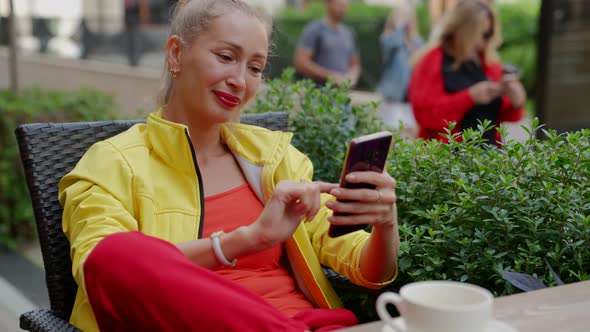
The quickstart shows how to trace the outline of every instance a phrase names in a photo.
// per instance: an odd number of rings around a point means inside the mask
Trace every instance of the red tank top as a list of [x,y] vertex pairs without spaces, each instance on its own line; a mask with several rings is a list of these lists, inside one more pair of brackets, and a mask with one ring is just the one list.
[[[290,317],[302,311],[313,308],[313,306],[298,289],[294,280],[285,267],[279,263],[283,253],[283,244],[251,255],[238,258],[236,266],[232,267],[219,267],[215,272],[258,294],[284,314]],[[258,218],[264,207],[247,183],[238,187],[222,193],[205,198],[205,216],[203,232],[203,237],[209,237],[211,233],[221,229],[227,233],[241,226],[248,225],[252,223]]]

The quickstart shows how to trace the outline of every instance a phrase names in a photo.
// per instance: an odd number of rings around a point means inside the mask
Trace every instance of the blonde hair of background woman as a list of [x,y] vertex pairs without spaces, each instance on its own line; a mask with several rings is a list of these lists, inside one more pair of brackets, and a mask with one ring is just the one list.
[[414,30],[411,31],[412,34],[409,39],[413,39],[417,33],[417,28],[418,20],[416,11],[415,6],[411,1],[407,1],[394,7],[387,19],[385,23],[382,35],[383,36],[387,35],[392,32],[403,24],[408,22],[413,21],[416,26]]
[[499,61],[497,50],[502,41],[500,24],[494,11],[485,1],[475,0],[462,0],[451,10],[444,15],[438,25],[433,28],[428,45],[416,52],[411,61],[412,66],[419,62],[424,55],[434,48],[441,46],[444,48],[452,48],[454,41],[460,40],[460,49],[453,48],[456,65],[468,59],[480,36],[481,32],[479,27],[486,18],[491,17],[494,34],[488,42],[484,54],[485,62],[495,62]]
[[[246,1],[238,0],[179,0],[175,7],[171,20],[171,31],[170,35],[178,35],[183,42],[183,47],[190,47],[191,43],[202,33],[208,31],[213,20],[216,18],[234,11],[237,11],[258,19],[265,25],[269,42],[270,44],[272,29],[272,19],[262,11],[250,5]],[[158,108],[164,110],[172,93],[174,86],[174,79],[170,73],[170,68],[168,63],[165,59],[164,70],[164,81],[157,98],[156,103]]]

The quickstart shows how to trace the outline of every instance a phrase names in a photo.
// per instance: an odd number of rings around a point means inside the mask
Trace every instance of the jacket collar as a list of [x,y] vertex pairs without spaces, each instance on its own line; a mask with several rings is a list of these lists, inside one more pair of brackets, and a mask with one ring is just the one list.
[[[272,131],[259,127],[237,123],[229,123],[221,126],[221,139],[236,156],[254,165],[276,167],[285,154],[292,138],[292,133]],[[194,173],[195,169],[193,157],[193,150],[191,145],[187,126],[163,119],[159,110],[149,115],[146,122],[148,139],[151,151],[168,164],[173,164],[174,168],[187,173]]]
[[261,202],[265,203],[271,195],[275,185],[274,178],[275,171],[285,156],[289,148],[292,135],[293,134],[275,131],[270,131],[264,128],[236,123],[229,123],[221,127],[221,135],[222,139],[232,152],[241,169],[243,174]]
[[184,125],[163,119],[160,110],[149,114],[146,122],[148,142],[151,152],[167,164],[171,164],[176,169],[184,173],[190,173],[194,174],[195,168],[193,157],[192,147],[189,140],[188,128]]
[[290,143],[292,137],[292,133],[288,133],[276,131],[271,131],[261,127],[254,126],[237,123],[229,123],[221,126],[221,139],[235,155],[238,155],[243,158],[256,165],[274,164],[283,158]]

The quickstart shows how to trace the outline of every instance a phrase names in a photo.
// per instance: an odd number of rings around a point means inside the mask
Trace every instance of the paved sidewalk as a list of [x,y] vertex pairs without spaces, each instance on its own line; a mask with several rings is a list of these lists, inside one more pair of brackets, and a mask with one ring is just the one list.
[[45,278],[44,271],[42,267],[41,256],[38,243],[33,243],[18,254],[8,250],[0,248],[0,331],[5,332],[22,331],[19,327],[19,317],[22,313],[39,308],[49,308],[49,302],[45,284]]
[[22,313],[39,308],[23,295],[23,294],[4,278],[0,276],[0,331],[7,332],[18,331],[22,331],[19,327],[19,317]]

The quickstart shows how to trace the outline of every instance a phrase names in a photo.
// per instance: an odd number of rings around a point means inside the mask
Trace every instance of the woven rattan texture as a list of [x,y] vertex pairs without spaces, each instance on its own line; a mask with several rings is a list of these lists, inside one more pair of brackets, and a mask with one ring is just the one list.
[[69,254],[69,243],[63,234],[61,225],[62,209],[58,201],[58,192],[59,180],[75,166],[77,162],[90,146],[96,142],[108,138],[125,130],[137,122],[119,121],[115,122],[68,123],[58,124],[31,124],[19,126],[16,131],[22,161],[32,202],[46,274],[46,279],[51,308],[56,315],[67,320],[71,312],[77,287],[71,273],[71,262]]
[[241,116],[240,122],[246,124],[250,124],[255,125],[273,130],[284,131],[288,131],[288,114],[283,112],[270,112],[272,113],[249,114],[245,114]]
[[28,331],[39,332],[68,332],[81,331],[65,320],[59,317],[50,310],[46,309],[39,310],[28,312],[20,316],[20,327]]
[[[17,140],[31,198],[43,257],[50,303],[52,311],[44,310],[44,315],[54,315],[58,318],[68,320],[71,313],[77,288],[71,273],[71,262],[69,254],[69,243],[62,230],[61,219],[63,212],[58,200],[58,188],[60,179],[72,169],[90,146],[96,142],[113,136],[142,121],[111,121],[107,122],[88,122],[52,124],[48,123],[28,124],[19,126],[16,130]],[[288,126],[288,115],[284,113],[245,114],[241,118],[242,123],[258,125],[269,129],[286,131]],[[26,325],[36,317],[35,312],[29,312],[21,320],[21,327],[31,331],[34,325]]]

